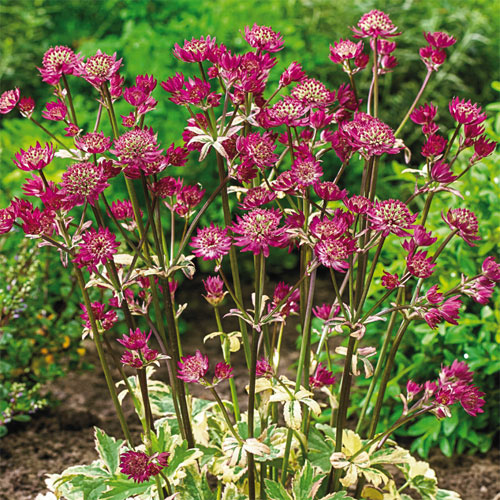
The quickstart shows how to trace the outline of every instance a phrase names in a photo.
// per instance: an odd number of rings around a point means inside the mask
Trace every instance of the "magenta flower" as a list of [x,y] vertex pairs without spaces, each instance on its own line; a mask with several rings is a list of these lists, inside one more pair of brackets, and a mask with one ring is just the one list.
[[53,160],[54,152],[52,144],[48,142],[43,149],[38,141],[35,147],[32,146],[25,151],[21,149],[19,153],[15,153],[16,160],[13,161],[17,167],[24,171],[42,170],[46,166]]
[[427,125],[433,122],[436,116],[437,111],[437,107],[432,104],[425,103],[425,104],[417,108],[411,113],[410,118],[414,123],[421,125]]
[[314,251],[320,263],[325,266],[333,269],[339,272],[344,272],[348,269],[349,265],[346,259],[355,251],[356,241],[349,238],[337,238],[331,237],[320,241],[314,246]]
[[485,403],[483,397],[486,393],[479,391],[477,387],[469,385],[461,392],[460,397],[460,403],[465,411],[470,415],[475,417],[478,413],[482,413],[485,411],[481,408]]
[[121,65],[122,59],[116,60],[116,52],[112,55],[105,54],[98,49],[95,55],[88,58],[84,65],[81,76],[87,81],[96,87],[100,87],[104,83],[110,80],[118,71]]
[[194,38],[190,41],[185,40],[182,48],[176,43],[173,52],[174,56],[185,62],[202,62],[209,59],[214,64],[217,50],[216,39],[211,38],[209,34],[206,38],[202,36],[198,39]]
[[356,59],[363,51],[363,44],[362,40],[357,43],[351,41],[347,39],[346,40],[340,39],[340,42],[334,42],[334,46],[330,45],[330,54],[329,58],[333,62],[337,64],[343,64],[347,61]]
[[114,148],[110,152],[118,157],[120,164],[143,170],[147,169],[148,164],[161,160],[163,150],[160,150],[157,141],[157,137],[153,130],[146,127],[145,129],[136,128],[126,132],[114,141]]
[[328,385],[332,385],[335,383],[336,379],[332,372],[323,367],[322,363],[319,363],[317,366],[315,371],[313,375],[309,377],[309,384],[312,390],[319,389],[323,387]]
[[177,377],[185,382],[201,383],[203,381],[204,377],[208,371],[209,365],[208,357],[201,354],[201,353],[198,349],[195,354],[190,356],[182,357],[182,361],[178,361],[178,368]]
[[20,92],[18,88],[14,88],[16,89],[6,91],[1,94],[0,99],[0,114],[6,114],[16,107],[20,97]]
[[397,27],[394,26],[388,15],[381,11],[377,10],[372,10],[369,12],[364,14],[359,21],[357,25],[359,29],[352,27],[351,28],[356,38],[365,38],[370,37],[375,38],[380,37],[385,38],[399,35],[401,33],[397,33]]
[[274,371],[271,366],[269,362],[264,358],[262,358],[256,361],[256,376],[259,377],[263,377],[269,379],[273,378],[274,376]]
[[167,197],[171,197],[177,195],[181,191],[182,187],[182,179],[176,179],[170,176],[166,176],[151,185],[150,189],[155,196],[158,196],[163,199]]
[[488,141],[486,136],[482,135],[473,143],[474,149],[474,154],[471,159],[471,163],[475,163],[481,159],[486,157],[493,153],[497,145],[496,141]]
[[284,42],[281,33],[273,31],[270,27],[254,24],[252,28],[245,26],[245,39],[251,47],[270,52],[277,52],[282,50]]
[[226,379],[233,378],[234,374],[233,373],[233,369],[230,365],[225,363],[226,362],[220,362],[216,364],[215,369],[215,378],[214,382],[217,383],[221,381]]
[[[92,314],[96,320],[100,322],[103,330],[108,330],[112,328],[114,324],[118,321],[117,313],[113,310],[105,311],[106,305],[97,301],[90,304],[91,305]],[[91,329],[91,324],[89,316],[85,304],[79,304],[83,312],[80,316],[84,322],[84,327],[89,330]]]
[[135,107],[137,107],[144,103],[148,97],[148,94],[141,88],[134,86],[125,89],[123,93],[123,97],[125,101]]
[[427,139],[426,143],[422,147],[421,154],[425,157],[430,157],[438,155],[443,152],[447,144],[447,140],[443,137],[437,134],[431,134]]
[[[113,215],[117,220],[125,220],[134,218],[133,206],[130,200],[118,200],[113,202],[110,208]],[[142,217],[142,210],[141,215]]]
[[63,74],[72,74],[78,76],[81,74],[83,67],[81,54],[75,54],[72,49],[66,46],[56,46],[48,49],[43,56],[42,64],[42,68],[38,68],[41,74],[43,81],[51,85],[56,85],[59,83],[60,79]]
[[9,232],[12,228],[15,220],[14,214],[10,208],[4,208],[0,210],[0,234],[4,234]]
[[88,162],[82,162],[71,164],[62,176],[61,185],[62,189],[61,192],[64,196],[65,206],[70,209],[76,205],[83,205],[86,201],[93,205],[100,195],[109,185],[106,181],[103,170],[101,165]]
[[457,209],[450,209],[446,215],[446,217],[442,214],[443,219],[452,230],[458,229],[458,233],[469,246],[475,246],[472,241],[481,239],[478,235],[478,223],[477,218],[473,212],[467,209],[461,208]]
[[456,40],[454,37],[443,32],[424,32],[424,37],[429,44],[438,49],[446,48],[455,44]]
[[419,384],[416,383],[410,380],[408,380],[407,385],[407,401],[409,402],[413,400],[414,396],[418,394],[423,388],[423,385]]
[[340,306],[337,306],[334,308],[333,304],[324,303],[320,306],[313,307],[313,314],[318,318],[324,321],[327,321],[331,319],[336,317],[340,311]]
[[390,199],[385,201],[376,202],[372,209],[367,213],[370,220],[370,227],[377,231],[381,231],[383,236],[386,237],[391,233],[404,238],[409,233],[406,231],[413,227],[413,223],[419,214],[412,215],[405,204],[399,200]]
[[137,75],[136,78],[136,86],[142,90],[144,92],[149,95],[155,89],[157,85],[157,81],[153,76],[153,75],[150,76],[147,74],[143,75]]
[[209,276],[206,280],[202,280],[205,288],[206,294],[204,297],[208,303],[215,307],[219,306],[224,299],[227,292],[224,292],[224,283],[222,279],[217,276]]
[[274,104],[269,110],[269,121],[273,126],[277,126],[285,124],[291,127],[302,126],[306,125],[308,122],[308,118],[304,116],[307,111],[307,106],[299,100],[291,96],[285,96]]
[[116,241],[115,235],[110,232],[108,228],[99,228],[97,232],[92,228],[82,234],[82,241],[80,245],[79,251],[73,260],[79,268],[86,267],[91,272],[96,270],[98,264],[105,264],[108,260],[112,259],[114,254],[116,254],[120,243]]
[[212,223],[210,226],[201,229],[197,228],[197,236],[193,237],[190,244],[194,248],[193,252],[197,257],[201,257],[205,260],[217,260],[228,254],[231,246],[231,239],[226,228],[222,229]]
[[443,184],[447,184],[452,182],[457,179],[457,176],[453,174],[450,168],[447,163],[443,163],[442,161],[438,161],[432,166],[431,171],[431,179],[436,182],[442,183]]
[[273,166],[278,159],[278,155],[274,153],[276,146],[272,137],[270,134],[261,134],[257,132],[248,134],[247,136],[239,136],[236,142],[236,148],[243,160],[262,169]]
[[419,54],[423,62],[426,66],[429,71],[438,71],[441,65],[445,62],[446,58],[446,53],[444,50],[438,49],[431,45],[427,45],[429,46],[423,47],[419,50]]
[[482,113],[482,108],[476,103],[472,104],[470,100],[466,101],[463,99],[461,100],[455,96],[449,104],[449,110],[452,117],[460,124],[478,124],[484,122],[487,117],[486,113]]
[[323,171],[319,161],[314,158],[311,154],[304,157],[299,157],[291,164],[291,178],[298,188],[304,189],[317,183],[323,174]]
[[337,211],[332,219],[325,217],[321,218],[316,215],[310,223],[309,228],[310,231],[313,236],[318,239],[337,238],[343,235],[347,230],[350,224],[350,219],[347,218],[343,212]]
[[344,198],[343,201],[346,207],[352,212],[356,214],[366,214],[370,212],[373,207],[373,203],[367,198],[363,196],[359,195],[354,195],[349,198]]
[[293,82],[300,82],[306,77],[306,73],[303,71],[302,67],[298,62],[294,61],[286,69],[282,74],[280,78],[279,85],[280,87],[284,87],[289,85]]
[[204,100],[210,95],[210,83],[204,81],[196,77],[194,78],[189,78],[184,81],[184,87],[178,90],[178,92],[174,93],[170,99],[174,104],[183,105],[191,104],[196,105],[201,105]]
[[67,110],[66,105],[59,99],[55,102],[48,102],[46,105],[46,110],[42,112],[42,115],[45,119],[55,121],[63,121],[67,114]]
[[[299,289],[295,289],[290,295],[287,299],[280,307],[277,312],[280,316],[284,318],[288,316],[293,313],[297,313],[299,311],[300,291]],[[268,307],[269,312],[276,308],[279,303],[286,297],[292,288],[291,286],[283,282],[279,282],[276,286],[273,295],[271,304]]]
[[439,310],[444,320],[451,324],[456,325],[458,324],[457,319],[459,319],[459,310],[462,304],[459,294],[448,299],[444,303],[439,306]]
[[432,262],[432,257],[427,257],[427,251],[420,251],[413,254],[408,255],[406,259],[408,271],[414,276],[418,278],[427,278],[431,276],[436,265],[436,264]]
[[384,270],[384,274],[381,279],[381,283],[383,287],[389,290],[392,290],[400,286],[401,282],[400,281],[397,273],[395,274],[391,274]]
[[313,78],[307,78],[298,83],[292,90],[291,93],[292,97],[293,97],[309,107],[315,108],[318,107],[326,107],[333,103],[335,99],[335,92],[329,91],[323,83]]
[[177,200],[178,202],[175,208],[177,215],[184,216],[191,212],[192,209],[200,203],[205,193],[205,189],[201,189],[201,185],[196,185],[184,186],[177,196]]
[[500,264],[498,264],[493,256],[488,256],[483,262],[482,267],[482,271],[485,277],[491,280],[496,282],[500,281]]
[[129,479],[133,479],[137,483],[148,481],[151,477],[159,474],[163,468],[167,467],[169,454],[168,452],[157,453],[151,456],[150,456],[143,452],[128,451],[120,455],[120,469],[123,474],[127,475]]
[[393,132],[391,128],[380,120],[365,113],[361,112],[357,112],[351,122],[341,122],[341,131],[351,146],[360,152],[363,157],[368,158],[375,156],[379,156],[385,153],[390,154],[396,154],[403,148],[402,144],[397,143]]
[[150,331],[148,335],[147,335],[138,328],[135,330],[130,329],[130,332],[128,336],[124,334],[122,338],[116,340],[121,344],[127,349],[132,350],[139,350],[146,346],[152,332]]
[[255,187],[247,190],[245,197],[239,207],[240,209],[245,210],[249,210],[260,207],[271,202],[276,199],[277,195],[274,191],[269,191],[267,187],[261,186]]
[[31,118],[35,107],[35,103],[33,99],[30,97],[25,97],[21,98],[18,104],[18,108],[22,116],[26,117],[27,119]]
[[484,305],[488,303],[493,293],[495,286],[495,282],[489,279],[484,276],[481,276],[472,282],[465,285],[461,287],[461,291],[472,298],[477,302]]
[[64,129],[66,132],[65,136],[69,137],[73,137],[77,135],[80,131],[79,127],[76,125],[72,123],[68,123],[70,124],[66,127]]
[[314,184],[314,190],[317,195],[322,199],[326,201],[334,201],[343,200],[348,194],[346,189],[340,190],[339,186],[333,182],[329,181],[323,182],[318,182]]
[[277,209],[265,209],[257,208],[245,214],[241,217],[237,216],[237,222],[232,225],[232,231],[238,235],[234,237],[234,243],[238,246],[243,247],[241,251],[251,251],[256,255],[263,253],[265,257],[269,257],[269,247],[281,247],[285,245],[287,241],[287,237],[284,228],[279,226],[281,215]]
[[104,136],[103,132],[94,132],[85,134],[81,137],[75,139],[75,144],[77,148],[88,153],[93,154],[99,154],[104,152],[108,150],[111,146],[111,138]]

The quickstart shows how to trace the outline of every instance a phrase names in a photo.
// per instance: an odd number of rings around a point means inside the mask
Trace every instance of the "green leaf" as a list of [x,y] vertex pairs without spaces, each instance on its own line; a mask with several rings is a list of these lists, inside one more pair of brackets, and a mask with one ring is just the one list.
[[453,453],[453,448],[448,437],[444,437],[440,440],[439,445],[441,450],[446,457],[451,457]]
[[176,447],[174,451],[173,456],[170,457],[169,464],[167,471],[169,477],[173,477],[178,469],[181,467],[186,467],[192,463],[198,458],[202,456],[202,452],[198,449],[188,449],[187,441],[183,441],[181,445]]
[[92,478],[79,475],[72,478],[63,484],[60,489],[65,498],[69,500],[93,500],[99,500],[105,497],[101,496],[106,489],[106,483],[101,479],[97,480]]
[[116,473],[118,468],[120,449],[125,441],[123,440],[118,440],[108,435],[102,430],[96,427],[95,428],[95,445],[99,455],[112,475]]
[[144,493],[153,485],[155,484],[154,480],[142,483],[136,483],[131,480],[123,478],[116,479],[108,480],[107,484],[110,489],[97,498],[104,500],[126,500],[131,497]]
[[449,490],[439,489],[436,495],[435,499],[438,500],[461,500],[461,498],[459,494],[453,491]]
[[326,438],[317,428],[319,425],[311,427],[308,440],[308,456],[311,461],[324,472],[329,472],[331,468],[330,457],[334,451],[334,446],[331,440]]
[[195,466],[190,466],[185,469],[185,476],[177,489],[179,495],[175,500],[213,500],[214,494],[210,489],[207,482],[206,476],[201,477]]
[[266,494],[270,500],[293,500],[293,499],[281,484],[275,481],[269,479],[265,479],[266,489]]

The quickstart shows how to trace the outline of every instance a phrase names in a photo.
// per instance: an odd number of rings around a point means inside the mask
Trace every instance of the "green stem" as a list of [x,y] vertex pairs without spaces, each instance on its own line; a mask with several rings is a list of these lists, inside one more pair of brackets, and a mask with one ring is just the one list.
[[68,101],[74,125],[78,126],[76,115],[73,103],[72,97],[67,79],[65,74],[63,72],[62,77],[63,81],[65,89],[66,89]]
[[207,386],[213,395],[216,400],[218,405],[220,408],[227,425],[231,433],[235,438],[240,445],[242,445],[243,441],[236,431],[230,419],[226,409],[220,397],[213,386]]

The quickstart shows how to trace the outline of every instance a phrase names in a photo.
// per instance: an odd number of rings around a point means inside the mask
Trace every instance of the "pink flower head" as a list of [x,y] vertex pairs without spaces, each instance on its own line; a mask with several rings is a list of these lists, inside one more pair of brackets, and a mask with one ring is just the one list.
[[182,179],[176,179],[170,176],[166,176],[151,185],[150,189],[155,196],[158,196],[163,199],[167,197],[171,197],[176,195],[181,192],[182,186]]
[[46,105],[46,110],[42,112],[42,115],[45,119],[55,121],[63,121],[67,114],[67,110],[66,105],[59,99],[55,102],[48,102]]
[[479,240],[478,231],[478,223],[476,215],[470,210],[462,208],[450,209],[444,218],[442,214],[443,221],[444,220],[452,230],[458,229],[458,233],[469,246],[474,246],[472,240]]
[[323,174],[323,171],[319,162],[313,155],[309,155],[305,157],[300,156],[291,164],[291,178],[300,189],[304,189],[317,183]]
[[262,358],[256,361],[256,376],[259,377],[263,377],[269,379],[273,378],[274,376],[274,371],[271,366],[269,362],[264,358]]
[[111,76],[111,77],[109,81],[109,91],[112,98],[114,100],[118,99],[122,94],[123,92],[123,86],[125,79],[118,74],[120,73],[116,73]]
[[324,303],[320,306],[313,307],[313,313],[317,318],[322,320],[327,321],[337,316],[340,311],[340,306],[336,306],[335,308],[333,304]]
[[388,15],[381,11],[377,10],[372,10],[369,12],[364,14],[359,21],[357,25],[359,29],[352,27],[351,30],[353,31],[356,38],[365,38],[369,37],[376,38],[380,37],[385,38],[399,35],[401,33],[397,33],[397,27],[394,26]]
[[424,226],[420,225],[414,226],[413,240],[417,246],[429,246],[436,242],[437,238],[432,236],[431,231],[427,232]]
[[127,349],[132,350],[139,350],[147,346],[147,343],[150,337],[152,332],[150,331],[148,335],[147,335],[138,328],[135,330],[130,329],[129,335],[124,334],[122,338],[116,340],[121,344]]
[[483,262],[482,267],[482,271],[485,277],[491,280],[496,282],[500,281],[500,264],[498,264],[493,256],[488,256]]
[[338,209],[332,218],[315,216],[310,223],[309,228],[310,231],[313,236],[318,239],[336,238],[342,236],[347,230],[352,220],[351,215],[345,213]]
[[444,50],[436,48],[429,44],[428,46],[420,48],[419,53],[421,59],[426,66],[429,71],[438,71],[441,65],[445,62],[446,58],[446,53]]
[[[130,200],[116,200],[118,201],[113,201],[111,207],[111,211],[113,215],[116,220],[123,220],[132,219],[134,216],[133,208],[132,204]],[[141,213],[142,216],[142,210]]]
[[216,276],[209,276],[206,280],[202,280],[205,288],[206,294],[204,296],[208,303],[215,307],[221,304],[227,292],[224,292],[224,282],[220,277]]
[[[117,314],[114,310],[110,310],[105,313],[105,305],[97,301],[92,303],[91,304],[91,308],[92,314],[97,321],[99,321],[104,331],[111,329],[118,320]],[[91,328],[91,324],[87,309],[84,304],[79,304],[83,312],[80,316],[84,322],[84,327],[90,330]]]
[[166,151],[166,159],[168,165],[177,166],[185,166],[189,152],[186,148],[180,147],[176,147],[173,142]]
[[362,40],[357,43],[351,41],[347,39],[346,40],[340,39],[340,42],[334,42],[334,46],[330,45],[330,54],[329,58],[333,62],[337,64],[343,64],[350,60],[354,60],[356,58],[362,53],[363,49],[363,44]]
[[16,89],[4,91],[0,97],[0,114],[6,114],[16,107],[20,97],[20,92],[18,88],[14,88]]
[[455,359],[451,366],[442,366],[441,370],[439,374],[439,380],[442,385],[450,383],[455,383],[457,382],[467,384],[471,383],[473,379],[474,372],[470,370],[469,366],[463,361],[459,361]]
[[42,170],[46,166],[53,160],[54,152],[52,144],[48,142],[43,149],[38,141],[35,147],[32,146],[25,151],[21,149],[19,153],[15,153],[16,160],[13,161],[17,167],[24,171]]
[[357,112],[351,122],[342,122],[341,127],[342,132],[351,146],[358,150],[363,157],[368,158],[375,156],[379,156],[385,153],[390,154],[397,154],[404,146],[397,143],[394,133],[390,127],[379,119],[362,112]]
[[206,38],[202,36],[198,39],[193,38],[189,41],[185,40],[182,48],[176,43],[173,52],[174,56],[185,62],[201,62],[208,60],[214,63],[217,51],[216,38],[211,38],[209,34]]
[[289,85],[293,82],[301,82],[306,76],[305,72],[303,71],[302,67],[298,62],[294,61],[288,66],[282,74],[280,78],[279,85],[280,87],[284,87]]
[[203,355],[198,349],[195,354],[190,356],[182,357],[182,361],[178,361],[178,368],[177,377],[187,383],[201,383],[209,368],[209,363],[208,356]]
[[348,269],[349,265],[346,259],[355,251],[356,241],[349,238],[337,238],[331,237],[320,241],[314,246],[314,251],[320,263],[325,266],[333,269],[339,272],[344,272]]
[[[277,312],[280,316],[285,317],[289,316],[292,313],[297,313],[299,310],[300,290],[296,288],[291,294],[283,304],[282,304]],[[282,300],[289,294],[292,287],[284,282],[279,282],[275,288],[271,304],[269,306],[269,311],[275,309]]]
[[35,103],[33,99],[30,97],[22,97],[19,102],[18,104],[18,108],[22,116],[23,116],[29,119],[32,115],[35,107]]
[[431,178],[433,181],[445,184],[451,183],[457,179],[457,176],[453,174],[448,164],[441,161],[438,161],[432,166],[431,171]]
[[131,86],[133,87],[126,88],[123,93],[123,97],[125,101],[135,107],[137,107],[144,103],[148,97],[148,95],[142,88],[135,86]]
[[151,477],[159,474],[163,468],[167,467],[169,454],[168,452],[157,453],[151,456],[150,456],[143,452],[128,451],[120,455],[120,468],[121,472],[138,483],[148,481]]
[[184,81],[184,87],[178,90],[170,99],[174,104],[183,105],[191,104],[196,105],[201,105],[203,101],[210,93],[210,83],[204,81],[196,77],[194,78],[189,78]]
[[454,97],[449,105],[449,111],[454,120],[460,124],[478,124],[484,122],[487,117],[486,113],[482,113],[482,108],[476,103],[472,104],[470,100],[466,101],[464,99],[460,100],[458,97]]
[[18,215],[22,220],[22,228],[26,235],[40,236],[41,235],[51,236],[55,229],[55,212],[49,208],[41,211],[38,207],[33,209],[21,211]]
[[93,154],[99,154],[104,152],[108,150],[111,146],[111,139],[104,136],[103,132],[92,132],[84,135],[80,137],[75,139],[75,144],[77,148],[88,153]]
[[194,207],[200,203],[205,193],[205,189],[201,189],[201,185],[197,184],[198,185],[192,185],[184,186],[177,196],[178,203],[176,207],[177,213],[182,216],[186,213],[190,212]]
[[282,247],[287,243],[287,238],[284,227],[279,227],[281,216],[279,211],[275,209],[266,209],[256,208],[241,217],[237,216],[237,222],[232,225],[232,231],[238,235],[234,237],[234,241],[235,245],[242,247],[242,251],[251,251],[256,255],[263,253],[265,257],[269,257],[269,247]]
[[269,134],[262,134],[255,132],[247,135],[238,137],[236,144],[236,148],[243,160],[262,169],[273,166],[278,159],[278,155],[274,153],[276,146],[273,137]]
[[217,260],[228,254],[231,247],[231,239],[226,228],[222,229],[217,226],[212,222],[209,227],[201,228],[203,229],[197,228],[197,236],[193,237],[190,244],[194,248],[193,252],[197,257],[201,257],[205,260]]
[[459,294],[450,298],[443,303],[439,306],[439,310],[444,320],[451,324],[456,325],[458,324],[457,319],[459,319],[459,310],[462,304]]
[[328,106],[334,102],[335,98],[335,92],[329,91],[323,83],[313,78],[306,78],[300,82],[292,89],[291,94],[294,98],[311,108],[324,107]]
[[318,182],[314,184],[314,190],[317,195],[322,199],[326,201],[334,201],[343,200],[347,195],[347,190],[341,190],[336,183],[329,181],[324,182]]
[[66,207],[71,208],[76,205],[83,205],[86,201],[93,205],[100,195],[109,185],[106,181],[103,170],[101,165],[88,162],[82,162],[71,164],[62,176],[61,185]]
[[433,134],[428,137],[426,143],[422,146],[421,154],[425,157],[430,157],[438,155],[443,152],[447,144],[447,140],[443,137],[437,134]]
[[481,159],[486,157],[493,153],[497,145],[496,141],[488,141],[485,135],[481,135],[473,144],[474,148],[474,154],[471,159],[471,163],[475,163]]
[[105,54],[98,49],[95,55],[88,58],[84,65],[81,77],[96,87],[100,87],[104,83],[110,80],[120,68],[122,59],[116,60],[116,52],[112,55]]
[[277,126],[285,124],[291,127],[302,126],[306,125],[308,122],[308,118],[304,116],[306,113],[308,108],[303,102],[291,96],[285,96],[274,104],[272,108],[269,109],[269,121],[273,126]]
[[427,292],[426,294],[426,298],[429,303],[436,304],[440,303],[443,299],[443,294],[438,292],[438,285],[433,285]]
[[413,223],[419,214],[412,215],[405,204],[399,200],[390,199],[385,201],[376,202],[372,209],[367,213],[371,223],[369,227],[377,231],[381,231],[383,236],[386,237],[391,233],[404,238],[408,234],[407,230],[413,227]]
[[319,389],[325,386],[335,384],[336,378],[331,371],[327,370],[320,362],[317,366],[315,371],[313,375],[309,377],[309,384],[312,390]]
[[265,186],[256,186],[256,187],[248,189],[244,199],[240,205],[239,208],[243,210],[250,210],[254,208],[258,208],[276,199],[277,195],[275,192],[271,191]]
[[108,260],[112,259],[114,254],[116,254],[120,243],[116,241],[115,235],[111,233],[108,228],[99,228],[97,232],[93,228],[83,233],[79,251],[73,261],[80,268],[85,267],[91,272],[97,269],[97,264],[105,264]]
[[495,282],[481,275],[480,277],[471,282],[461,287],[461,291],[472,298],[477,302],[484,305],[488,303],[492,295],[495,288]]
[[215,382],[217,383],[223,380],[230,379],[228,378],[233,378],[234,374],[233,373],[233,368],[228,364],[224,362],[220,362],[216,364],[215,369]]
[[43,56],[42,64],[42,68],[38,68],[42,76],[43,81],[51,85],[57,85],[60,79],[63,74],[72,74],[78,76],[81,74],[82,68],[81,54],[75,54],[72,49],[66,46],[56,46],[48,49]]
[[454,37],[443,32],[424,32],[424,36],[427,42],[434,47],[438,49],[446,48],[455,44],[456,40]]
[[13,212],[8,208],[2,208],[4,209],[0,209],[0,234],[4,234],[9,232],[12,229],[15,219]]
[[485,393],[478,390],[478,388],[472,385],[468,385],[462,392],[460,396],[460,403],[465,411],[470,415],[475,417],[478,413],[482,413],[485,411],[481,407],[486,403],[483,397]]
[[346,207],[352,212],[356,214],[366,214],[370,212],[373,207],[373,203],[367,198],[363,196],[359,195],[354,195],[349,198],[344,198],[343,201]]
[[410,273],[415,277],[424,279],[430,277],[436,264],[432,262],[432,257],[427,257],[427,251],[420,251],[413,254],[408,255],[406,260],[407,264],[407,268]]
[[282,50],[284,42],[281,33],[273,31],[270,27],[254,24],[252,28],[245,26],[245,39],[251,47],[270,52],[277,52]]
[[411,113],[410,118],[413,122],[420,125],[424,125],[432,123],[436,116],[437,111],[437,107],[432,104],[425,103],[425,104],[417,108]]
[[400,286],[401,283],[399,279],[398,274],[391,274],[384,270],[384,274],[381,279],[381,283],[383,287],[389,290],[392,290]]
[[114,141],[114,148],[110,152],[118,157],[120,164],[142,170],[146,169],[149,163],[153,163],[161,159],[163,150],[159,149],[157,141],[157,137],[153,130],[146,127],[145,129],[137,128],[126,132]]
[[65,136],[69,137],[73,137],[77,135],[80,131],[79,127],[76,125],[72,123],[68,123],[70,124],[66,127],[64,129],[66,132]]
[[416,383],[410,380],[408,380],[407,385],[407,401],[409,402],[413,400],[414,396],[415,396],[423,389],[423,385],[419,384]]
[[430,328],[433,329],[437,328],[438,324],[442,322],[443,318],[440,312],[437,308],[430,308],[424,315],[424,319]]

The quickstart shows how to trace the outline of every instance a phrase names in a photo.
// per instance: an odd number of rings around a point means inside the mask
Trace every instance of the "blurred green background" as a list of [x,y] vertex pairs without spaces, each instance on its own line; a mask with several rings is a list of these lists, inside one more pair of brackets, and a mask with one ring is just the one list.
[[[500,132],[498,92],[490,83],[500,80],[500,2],[485,0],[463,2],[439,0],[348,1],[344,0],[285,0],[236,2],[232,0],[195,1],[191,0],[16,0],[0,0],[0,91],[20,87],[23,96],[32,96],[38,105],[34,115],[38,118],[46,102],[52,99],[50,88],[42,82],[36,67],[41,65],[43,54],[52,45],[67,45],[86,56],[94,55],[97,49],[123,57],[126,85],[131,85],[137,74],[151,74],[161,82],[179,70],[190,76],[194,69],[172,56],[174,43],[209,34],[238,53],[246,50],[247,46],[240,32],[254,23],[270,26],[284,35],[285,48],[278,56],[278,65],[271,74],[271,88],[278,80],[281,72],[291,61],[298,60],[310,77],[318,78],[332,89],[347,81],[344,72],[328,59],[329,45],[341,38],[352,38],[349,26],[355,26],[362,14],[376,8],[385,11],[402,33],[396,40],[398,64],[394,72],[381,77],[381,119],[396,127],[419,88],[426,71],[417,50],[426,44],[422,31],[445,31],[457,38],[457,44],[448,50],[448,60],[432,79],[422,99],[437,104],[444,134],[451,121],[447,109],[450,99],[457,95],[488,106],[490,137],[498,141]],[[492,444],[498,420],[498,390],[494,383],[500,362],[498,340],[500,303],[497,292],[488,309],[470,305],[461,328],[446,327],[434,332],[414,330],[398,358],[398,377],[411,377],[419,381],[436,373],[444,355],[446,363],[465,354],[479,373],[478,386],[489,395],[488,413],[477,419],[461,418],[461,422],[436,431],[435,419],[406,432],[413,437],[414,449],[424,456],[433,445],[440,444],[444,453],[449,454],[456,450],[486,451]],[[498,179],[498,155],[480,164],[472,175],[462,178],[461,187],[471,208],[481,217],[482,240],[477,249],[481,257],[498,252],[498,199],[500,194]],[[20,186],[25,174],[14,167],[11,159],[19,149],[28,147],[43,138],[37,127],[14,112],[0,116],[0,208],[7,206],[13,196],[21,194]],[[187,116],[184,111],[168,101],[167,96],[158,85],[154,95],[159,102],[157,109],[147,116],[147,123],[154,127],[164,148],[172,142],[180,143]],[[90,86],[74,78],[70,80],[81,127],[88,128],[94,119],[96,95]],[[382,175],[380,197],[404,197],[409,193],[400,190],[401,180],[409,181],[403,165],[392,163]],[[448,268],[473,273],[481,263],[459,243],[443,256]],[[209,187],[214,172],[192,154],[187,168],[182,171],[188,182],[199,181]],[[46,359],[41,351],[45,346],[37,340],[23,362],[13,359],[3,374],[30,366],[34,359]],[[409,123],[402,134],[406,144],[414,147],[413,162],[419,162],[420,130]],[[0,252],[11,256],[22,236],[16,233],[17,241],[0,241]],[[47,170],[49,177],[58,178],[65,166],[64,160],[57,159]],[[345,178],[346,187],[359,176],[360,165],[354,160]],[[61,279],[69,290],[73,283],[58,272],[47,286],[56,288]],[[359,73],[360,95],[366,95],[369,71]],[[60,330],[55,329],[53,352],[66,341]],[[460,277],[456,274],[440,283],[443,289]],[[130,107],[119,101],[117,111],[127,115]],[[296,261],[293,255],[278,266],[292,267]],[[216,210],[206,215],[205,220],[221,220]],[[457,201],[450,197],[440,202],[443,209]],[[72,340],[70,351],[76,353],[77,339]],[[438,227],[441,223],[437,211],[433,223]],[[76,298],[68,309],[76,313]],[[339,160],[333,155],[326,159],[334,164]],[[28,324],[21,314],[17,324]],[[388,411],[382,416],[387,420],[394,416]],[[51,264],[57,265],[57,255],[53,254]],[[397,393],[397,376],[391,385]],[[372,343],[378,333],[374,332],[368,338]],[[35,333],[26,332],[27,338],[35,337]],[[104,133],[110,133],[104,120]],[[27,317],[31,310],[28,300]],[[33,325],[32,332],[41,326]]]

